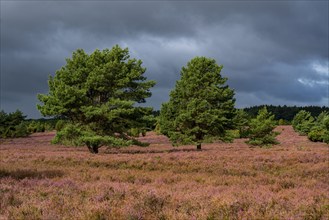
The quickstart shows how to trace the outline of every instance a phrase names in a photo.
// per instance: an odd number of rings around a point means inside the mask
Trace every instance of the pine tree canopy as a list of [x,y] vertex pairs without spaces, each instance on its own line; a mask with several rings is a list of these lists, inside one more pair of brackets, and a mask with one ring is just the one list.
[[137,128],[145,125],[145,116],[150,115],[153,109],[144,107],[136,107],[135,104],[145,102],[145,99],[151,96],[150,88],[155,85],[155,81],[148,81],[144,75],[146,70],[142,65],[142,61],[130,58],[128,49],[123,49],[116,45],[111,50],[107,49],[103,50],[95,50],[92,54],[88,55],[81,49],[76,50],[73,54],[72,58],[66,59],[66,65],[56,72],[54,77],[50,77],[48,82],[49,86],[49,94],[39,94],[38,98],[42,104],[37,106],[43,116],[51,116],[67,118],[72,122],[76,124],[88,125],[92,130],[101,135],[114,135],[115,132],[121,134],[132,128]]
[[223,66],[219,66],[214,59],[203,57],[197,57],[188,62],[187,67],[183,67],[181,71],[181,79],[176,82],[175,88],[171,91],[169,102],[163,104],[159,120],[161,132],[169,137],[174,145],[181,144],[197,144],[200,149],[201,144],[206,137],[217,137],[225,135],[225,130],[232,127],[232,119],[235,114],[234,106],[235,102],[234,95],[234,91],[225,85],[227,78],[222,77],[221,72]]

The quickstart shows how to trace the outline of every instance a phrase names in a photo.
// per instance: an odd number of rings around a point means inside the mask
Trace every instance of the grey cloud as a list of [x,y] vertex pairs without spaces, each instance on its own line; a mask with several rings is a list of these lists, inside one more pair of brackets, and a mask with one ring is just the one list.
[[112,2],[96,1],[42,2],[38,1],[12,2],[1,2],[1,108],[10,111],[20,108],[31,117],[41,117],[35,108],[36,93],[47,93],[47,77],[65,64],[65,58],[70,57],[72,52],[78,48],[82,48],[89,52],[98,49],[110,48],[116,44],[130,49],[132,57],[142,59],[147,70],[147,78],[156,80],[157,84],[147,104],[159,108],[161,103],[168,100],[168,95],[179,76],[180,70],[193,56],[208,56],[216,59],[218,63],[224,65],[223,74],[229,78],[228,84],[235,89],[238,107],[259,104],[278,104],[319,105],[326,104],[328,96],[326,83],[315,83],[328,81],[328,75],[316,73],[312,66],[315,62],[328,67],[328,2],[324,1],[309,2],[305,1],[248,1],[244,2],[212,1],[207,2],[199,1],[167,1],[154,2],[146,1]]

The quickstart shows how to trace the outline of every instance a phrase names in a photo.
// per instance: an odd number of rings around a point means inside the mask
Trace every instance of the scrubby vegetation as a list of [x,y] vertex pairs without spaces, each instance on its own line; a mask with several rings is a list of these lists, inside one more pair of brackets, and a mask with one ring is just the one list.
[[329,143],[329,116],[328,112],[324,111],[315,119],[311,116],[310,112],[308,112],[303,110],[297,113],[292,122],[293,127],[295,131],[296,131],[301,135],[307,135],[310,140],[316,142],[318,141],[321,142]]
[[2,110],[1,112],[0,110],[0,138],[12,138],[25,137],[33,133],[49,131],[54,131],[56,126],[55,126],[58,121],[58,119],[26,119],[26,116],[23,115],[22,111],[18,110],[14,111],[16,112],[7,113]]
[[311,116],[310,112],[304,111],[306,110],[301,110],[301,111],[297,113],[292,122],[292,125],[295,130],[301,135],[307,135],[313,126],[314,124],[314,118],[315,117]]
[[236,128],[239,132],[238,138],[245,138],[249,137],[250,133],[250,121],[251,117],[243,110],[242,109],[238,109],[234,118],[233,119],[234,128]]
[[290,219],[298,220],[311,219],[325,220],[329,218],[328,145],[318,142],[310,142],[307,137],[297,135],[290,126],[279,126],[276,130],[282,133],[276,138],[282,143],[273,148],[251,148],[241,140],[236,140],[232,143],[217,142],[210,144],[204,143],[200,152],[191,145],[173,148],[165,136],[149,133],[144,137],[139,137],[140,141],[152,143],[149,148],[132,147],[113,149],[100,148],[99,155],[91,155],[86,148],[75,148],[49,144],[55,133],[36,133],[27,138],[4,140],[0,146],[0,219],[79,219],[83,220],[98,219],[177,219],[185,220],[198,219]]
[[30,133],[28,129],[27,124],[24,120],[26,118],[20,110],[16,111],[8,114],[3,111],[0,111],[0,137],[2,138],[6,138],[23,137],[28,136]]

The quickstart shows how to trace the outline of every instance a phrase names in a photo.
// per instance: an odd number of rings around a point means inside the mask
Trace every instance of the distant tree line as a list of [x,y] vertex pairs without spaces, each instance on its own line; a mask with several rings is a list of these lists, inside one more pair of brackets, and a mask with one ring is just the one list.
[[275,120],[279,120],[282,119],[291,122],[296,114],[302,110],[306,111],[310,113],[312,117],[316,117],[322,113],[323,111],[329,112],[329,107],[321,106],[323,107],[317,106],[302,106],[304,107],[296,106],[290,106],[282,105],[284,106],[278,105],[280,106],[268,105],[260,105],[256,106],[253,106],[242,109],[252,117],[256,117],[256,116],[260,109],[266,107],[268,111],[275,115]]

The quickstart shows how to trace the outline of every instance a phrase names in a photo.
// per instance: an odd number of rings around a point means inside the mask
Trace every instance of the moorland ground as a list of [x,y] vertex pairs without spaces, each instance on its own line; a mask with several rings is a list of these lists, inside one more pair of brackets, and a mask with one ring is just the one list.
[[220,143],[204,144],[201,151],[196,151],[194,146],[172,147],[166,137],[151,132],[139,140],[151,143],[150,147],[130,147],[118,149],[107,149],[103,146],[98,155],[90,154],[86,147],[68,147],[49,144],[55,132],[34,134],[26,138],[1,140],[0,153],[0,219],[329,219],[329,149],[327,144],[309,142],[307,138],[296,134],[290,126],[279,126],[276,130],[282,133],[277,137],[281,143],[270,148],[251,148],[240,138],[231,143]]

